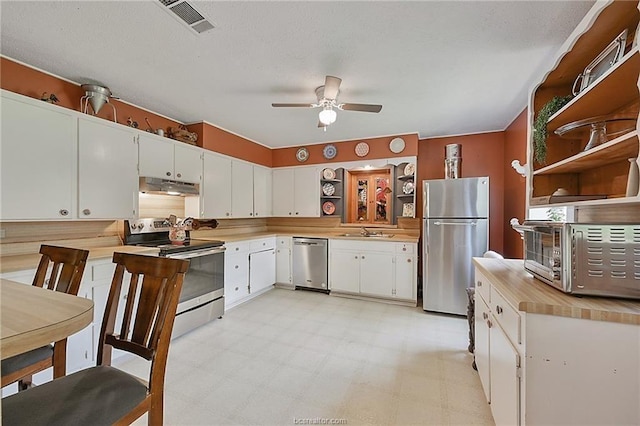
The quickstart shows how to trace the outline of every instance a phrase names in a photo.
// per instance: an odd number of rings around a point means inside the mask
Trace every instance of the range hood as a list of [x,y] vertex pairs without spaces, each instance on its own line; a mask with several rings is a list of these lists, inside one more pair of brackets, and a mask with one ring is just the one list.
[[195,184],[175,181],[149,177],[140,177],[139,182],[139,192],[150,194],[175,195],[179,196],[194,195],[199,195],[199,185]]

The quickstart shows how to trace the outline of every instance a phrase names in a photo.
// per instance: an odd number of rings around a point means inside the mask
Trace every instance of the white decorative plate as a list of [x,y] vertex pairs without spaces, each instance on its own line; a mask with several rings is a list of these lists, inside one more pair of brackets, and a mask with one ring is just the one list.
[[403,206],[402,216],[405,217],[413,217],[414,215],[414,203],[404,203]]
[[402,138],[398,137],[390,141],[389,148],[391,152],[395,153],[399,153],[403,151],[405,147],[405,142]]
[[323,150],[323,154],[324,158],[328,159],[332,159],[336,156],[337,152],[337,150],[335,146],[330,144],[331,145],[326,145]]
[[355,149],[355,153],[357,156],[362,157],[366,156],[369,152],[369,145],[365,142],[361,142],[356,145]]
[[304,148],[299,148],[296,153],[296,159],[300,162],[304,162],[308,159],[309,155],[309,153],[307,149],[303,147]]
[[412,194],[414,190],[414,186],[413,182],[409,181],[407,182],[405,182],[402,189],[403,189],[404,194]]
[[324,195],[328,196],[332,196],[335,192],[335,188],[333,184],[329,183],[325,183],[322,188],[323,192]]
[[406,165],[404,169],[404,175],[409,176],[413,176],[415,172],[415,165],[412,163],[410,163]]
[[335,171],[333,169],[329,168],[325,168],[322,173],[324,179],[330,180],[335,179],[336,175]]

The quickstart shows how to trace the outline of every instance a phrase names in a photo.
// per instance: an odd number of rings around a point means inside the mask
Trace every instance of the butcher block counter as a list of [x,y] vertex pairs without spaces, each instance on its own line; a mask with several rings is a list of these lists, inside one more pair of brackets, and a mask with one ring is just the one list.
[[566,294],[536,279],[524,269],[523,260],[481,258],[473,258],[475,266],[490,280],[492,284],[510,304],[521,312],[602,321],[640,325],[640,301],[621,299],[597,297],[582,297]]

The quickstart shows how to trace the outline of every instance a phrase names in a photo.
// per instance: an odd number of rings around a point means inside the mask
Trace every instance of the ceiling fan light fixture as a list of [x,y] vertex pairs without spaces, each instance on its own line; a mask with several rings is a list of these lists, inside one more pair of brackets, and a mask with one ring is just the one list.
[[326,126],[331,124],[335,122],[337,117],[337,113],[330,107],[325,107],[319,114],[319,121]]

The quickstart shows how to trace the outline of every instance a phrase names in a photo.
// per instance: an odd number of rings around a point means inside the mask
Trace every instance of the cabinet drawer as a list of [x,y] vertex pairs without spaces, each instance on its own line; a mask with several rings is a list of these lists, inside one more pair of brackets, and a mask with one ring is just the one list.
[[245,254],[239,254],[235,255],[230,255],[225,257],[225,282],[236,284],[248,284],[248,256]]
[[234,253],[244,252],[248,252],[250,247],[250,243],[247,241],[241,241],[237,242],[233,242],[225,243],[226,251],[226,255],[230,255]]
[[396,243],[396,253],[405,254],[412,254],[416,252],[415,248],[416,244],[410,243]]
[[276,244],[278,248],[290,248],[292,243],[292,237],[279,237],[277,238],[277,242]]
[[475,270],[475,292],[482,297],[487,304],[491,301],[490,296],[491,292],[490,291],[491,288],[490,281],[483,276],[476,268]]
[[521,331],[520,316],[516,310],[512,307],[496,289],[492,287],[491,290],[491,297],[490,308],[496,320],[505,332],[505,333],[514,346],[521,345]]
[[265,239],[254,240],[250,241],[250,251],[260,251],[275,248],[275,238],[263,238]]
[[393,243],[386,242],[372,241],[341,240],[330,240],[330,249],[349,250],[363,252],[372,251],[386,253],[393,253],[396,251]]

